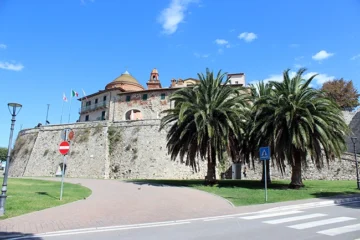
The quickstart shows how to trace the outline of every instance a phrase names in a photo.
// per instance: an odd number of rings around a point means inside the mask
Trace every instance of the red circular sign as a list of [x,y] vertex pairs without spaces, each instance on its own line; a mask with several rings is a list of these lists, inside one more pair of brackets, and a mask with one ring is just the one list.
[[68,142],[64,141],[60,143],[59,147],[59,151],[62,155],[66,155],[68,152],[70,148],[70,144]]

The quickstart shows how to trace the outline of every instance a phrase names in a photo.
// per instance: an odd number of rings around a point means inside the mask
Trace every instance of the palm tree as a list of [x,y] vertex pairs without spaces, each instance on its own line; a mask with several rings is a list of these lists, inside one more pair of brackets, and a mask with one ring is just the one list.
[[256,120],[253,132],[257,133],[257,137],[258,142],[266,142],[272,147],[272,155],[281,171],[283,172],[286,162],[291,165],[292,169],[290,188],[299,188],[304,186],[302,179],[302,164],[306,164],[309,156],[319,169],[324,165],[324,158],[328,164],[336,157],[340,157],[341,153],[346,149],[345,138],[349,131],[349,129],[342,117],[340,108],[335,102],[325,96],[324,92],[308,87],[316,76],[315,74],[305,81],[302,76],[307,69],[301,68],[292,79],[289,75],[289,69],[283,72],[283,82],[271,82],[272,86],[272,94],[262,97],[255,102]]
[[165,126],[169,126],[167,137],[167,148],[173,161],[179,156],[181,161],[185,160],[186,164],[191,166],[197,171],[197,166],[196,157],[200,157],[202,160],[207,159],[207,181],[213,184],[216,180],[216,164],[224,152],[228,151],[232,157],[234,149],[229,147],[230,143],[232,137],[240,138],[246,125],[246,113],[248,110],[248,95],[241,92],[242,89],[236,89],[227,84],[228,80],[223,83],[226,73],[221,73],[221,69],[215,76],[208,68],[205,74],[198,74],[200,84],[193,87],[188,87],[177,90],[169,99],[175,102],[173,109],[164,110],[165,115],[161,120],[160,130],[165,128]]
[[[254,103],[262,97],[263,98],[270,95],[272,92],[272,87],[271,83],[265,83],[263,80],[255,84],[249,84],[251,91],[251,97],[254,104],[252,109],[251,120],[247,129],[248,130],[246,135],[248,140],[248,145],[243,148],[245,152],[245,158],[248,162],[251,156],[253,167],[255,166],[254,161],[254,156],[257,155],[260,146],[265,146],[269,142],[268,139],[264,139],[263,136],[257,136],[258,132],[254,131],[255,121],[255,115],[256,111],[254,106],[256,106]],[[265,182],[265,163],[266,165],[266,169],[267,183],[271,183],[270,170],[270,161],[263,161],[262,177],[261,182]]]

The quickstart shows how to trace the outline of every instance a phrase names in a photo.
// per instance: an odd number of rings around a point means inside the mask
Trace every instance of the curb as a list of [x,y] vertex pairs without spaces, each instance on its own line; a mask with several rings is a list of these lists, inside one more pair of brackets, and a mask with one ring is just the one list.
[[346,197],[337,199],[322,201],[317,202],[300,204],[292,205],[277,207],[272,208],[261,211],[259,211],[263,213],[276,211],[293,210],[304,209],[321,207],[334,206],[338,206],[350,204],[355,203],[360,203],[360,196],[356,196],[354,197]]

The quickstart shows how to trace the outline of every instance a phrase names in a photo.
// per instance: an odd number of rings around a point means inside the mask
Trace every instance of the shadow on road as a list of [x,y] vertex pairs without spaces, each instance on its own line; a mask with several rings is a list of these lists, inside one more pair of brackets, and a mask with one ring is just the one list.
[[[342,205],[343,207],[350,208],[360,209],[360,191],[359,194],[354,194],[354,192],[353,191],[349,191],[347,192],[342,192],[340,196],[339,193],[340,192],[323,192],[310,194],[317,198],[325,200],[334,200],[335,203],[338,204]],[[349,202],[350,200],[350,204]]]
[[41,240],[44,238],[37,237],[32,234],[28,233],[12,232],[4,232],[0,231],[0,240],[5,240],[18,239],[18,238],[26,240],[26,239],[37,240]]

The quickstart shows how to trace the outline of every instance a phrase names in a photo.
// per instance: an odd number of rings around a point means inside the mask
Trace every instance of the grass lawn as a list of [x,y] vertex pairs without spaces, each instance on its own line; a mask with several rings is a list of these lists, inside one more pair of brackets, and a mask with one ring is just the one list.
[[[59,200],[61,183],[54,181],[48,181],[29,179],[10,179],[8,181],[8,187],[6,205],[6,212],[4,217],[0,217],[0,220],[3,219],[20,215],[64,204],[78,200],[83,199],[91,194],[91,190],[85,187],[76,184],[64,183],[64,189],[62,201]],[[0,184],[2,184],[3,179],[0,177]]]
[[[260,204],[265,202],[265,196],[264,185],[258,180],[219,180],[219,184],[212,186],[203,186],[203,180],[132,180],[131,182],[172,185],[173,186],[186,186],[218,195],[228,200],[237,206],[256,204]],[[289,180],[273,181],[271,185],[268,185],[268,203],[314,198],[321,197],[328,197],[341,194],[351,194],[360,193],[360,192],[356,187],[356,181],[336,181],[314,180],[304,181],[305,187],[298,190],[288,189]]]

